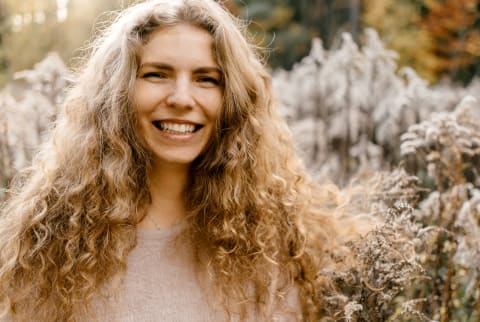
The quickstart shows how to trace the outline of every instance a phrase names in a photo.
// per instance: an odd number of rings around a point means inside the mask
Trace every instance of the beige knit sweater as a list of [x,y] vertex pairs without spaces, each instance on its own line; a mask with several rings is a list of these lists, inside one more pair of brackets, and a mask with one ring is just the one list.
[[[166,321],[170,322],[213,321],[224,321],[228,319],[219,300],[215,300],[210,283],[200,282],[197,274],[194,269],[194,259],[192,249],[183,239],[175,238],[183,227],[179,225],[172,228],[155,230],[139,230],[137,245],[129,255],[127,263],[127,270],[120,288],[115,297],[110,297],[104,304],[95,303],[97,314],[99,321],[123,322],[149,322]],[[273,321],[293,321],[300,320],[298,299],[296,290],[292,288],[281,305],[276,303]],[[252,311],[247,321],[263,321]],[[233,313],[232,321],[238,321],[238,314]]]

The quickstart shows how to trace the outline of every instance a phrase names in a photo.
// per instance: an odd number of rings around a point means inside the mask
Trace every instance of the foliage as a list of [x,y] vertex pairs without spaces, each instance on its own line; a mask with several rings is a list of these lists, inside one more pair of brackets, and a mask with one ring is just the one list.
[[376,29],[382,37],[387,47],[399,53],[398,65],[403,67],[408,66],[412,68],[420,75],[431,82],[437,79],[437,75],[433,70],[431,65],[435,58],[432,48],[432,40],[429,34],[426,30],[419,28],[418,23],[420,16],[420,3],[416,0],[397,1],[391,0],[369,0],[363,2],[362,22],[367,26]]
[[430,50],[434,57],[432,69],[438,75],[449,75],[453,78],[469,82],[475,74],[480,74],[480,70],[474,70],[480,68],[480,6],[477,0],[425,0],[424,5],[426,9],[426,13],[422,18],[420,22],[421,28],[430,34],[434,44]]
[[327,47],[331,46],[340,30],[355,32],[358,28],[359,24],[358,18],[360,9],[360,1],[340,0],[302,0],[298,1],[288,0],[237,0],[237,5],[241,5],[240,16],[251,22],[249,28],[258,44],[271,48],[269,59],[269,64],[274,68],[282,66],[288,69],[297,61],[308,54],[310,47],[310,41],[312,37],[322,37]]
[[[4,34],[4,42],[2,50],[5,58],[8,62],[8,67],[10,71],[16,71],[32,67],[34,63],[38,60],[39,55],[44,56],[49,50],[54,49],[57,42],[60,46],[63,38],[60,27],[57,23],[56,0],[28,1],[17,2],[19,1],[6,0],[3,5],[10,14],[4,25],[5,30],[9,29],[10,32]],[[32,39],[42,39],[42,41],[32,41]]]
[[480,29],[480,7],[477,0],[407,0],[403,1],[383,0],[369,0],[363,2],[362,21],[365,26],[375,28],[381,35],[387,47],[397,51],[400,55],[399,66],[411,66],[424,78],[430,81],[437,81],[447,76],[466,84],[476,75],[480,75]]
[[[108,0],[96,1],[68,0],[68,15],[65,20],[59,17],[59,3],[66,1],[48,0],[25,0],[21,1],[9,0],[1,0],[0,5],[0,76],[5,80],[0,79],[0,86],[8,78],[12,77],[14,73],[21,70],[33,68],[35,63],[52,51],[58,52],[62,59],[67,62],[69,66],[76,66],[76,62],[71,60],[79,55],[78,51],[84,48],[91,35],[93,26],[110,18],[108,12],[129,4],[136,0]],[[98,17],[102,12],[107,12]]]

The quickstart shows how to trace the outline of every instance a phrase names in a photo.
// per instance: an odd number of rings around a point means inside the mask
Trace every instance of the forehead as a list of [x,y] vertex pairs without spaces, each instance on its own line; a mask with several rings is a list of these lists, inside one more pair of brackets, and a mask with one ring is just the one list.
[[146,43],[142,48],[140,56],[141,64],[148,62],[156,62],[159,60],[169,62],[181,62],[187,60],[191,63],[213,65],[217,65],[214,55],[214,43],[213,38],[209,32],[203,28],[188,24],[179,24],[174,26],[162,27],[155,30],[149,35]]

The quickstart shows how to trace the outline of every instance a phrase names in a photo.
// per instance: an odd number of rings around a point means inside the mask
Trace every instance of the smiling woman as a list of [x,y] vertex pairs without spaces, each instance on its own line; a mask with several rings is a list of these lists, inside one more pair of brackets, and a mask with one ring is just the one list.
[[181,24],[162,28],[152,33],[142,51],[140,59],[140,67],[137,77],[134,93],[134,99],[138,115],[140,130],[146,145],[155,155],[155,168],[161,172],[162,164],[181,164],[186,170],[189,165],[205,148],[216,126],[217,119],[221,109],[223,92],[221,82],[221,73],[217,65],[213,50],[213,39],[209,32],[201,28],[186,24]]
[[322,210],[322,201],[315,185],[311,183],[295,153],[287,127],[277,115],[268,72],[242,32],[240,23],[214,0],[155,0],[141,3],[123,11],[115,22],[95,41],[85,66],[71,88],[56,126],[30,167],[16,181],[0,218],[0,313],[13,321],[248,321],[317,321],[322,308],[322,294],[328,294],[329,283],[318,274],[325,268],[338,231],[330,214]]

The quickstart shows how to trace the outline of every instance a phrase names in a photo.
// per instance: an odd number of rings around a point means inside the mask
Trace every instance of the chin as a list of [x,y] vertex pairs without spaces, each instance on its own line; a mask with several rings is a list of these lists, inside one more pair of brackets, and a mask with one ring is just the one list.
[[197,158],[200,153],[196,154],[186,155],[185,154],[181,155],[166,155],[162,154],[162,155],[154,153],[155,160],[155,164],[161,166],[159,165],[180,166],[188,166]]

